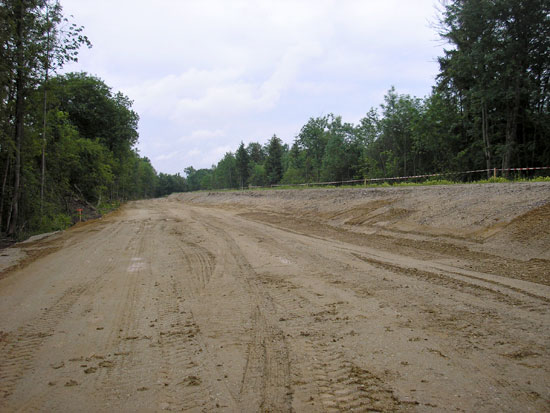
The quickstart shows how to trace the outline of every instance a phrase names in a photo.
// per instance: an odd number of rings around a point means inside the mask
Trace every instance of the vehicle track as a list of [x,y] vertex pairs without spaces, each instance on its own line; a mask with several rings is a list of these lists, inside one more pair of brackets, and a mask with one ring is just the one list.
[[[271,314],[273,325],[277,318],[285,320],[289,316],[297,318],[303,321],[291,329],[279,331],[281,337],[278,341],[280,345],[279,354],[283,353],[283,357],[275,357],[273,365],[264,367],[262,377],[285,377],[290,375],[290,365],[284,375],[272,374],[266,370],[270,368],[280,369],[289,358],[287,344],[283,345],[285,335],[294,334],[299,331],[301,337],[308,337],[301,341],[301,346],[292,348],[294,352],[300,352],[303,358],[312,361],[313,374],[302,386],[307,386],[310,399],[314,393],[317,400],[316,408],[326,411],[394,411],[401,405],[401,411],[405,409],[382,380],[370,372],[355,365],[346,359],[345,355],[331,341],[327,341],[322,330],[313,332],[305,314],[319,308],[313,302],[295,298],[287,291],[266,289],[266,279],[265,274],[255,272],[240,250],[236,242],[226,231],[227,224],[210,215],[205,221],[212,232],[223,239],[232,255],[240,263],[241,273],[246,276],[250,287],[259,303],[255,317],[261,316],[260,307],[265,314]],[[286,389],[286,403],[273,404],[262,401],[259,408],[270,411],[291,411],[291,400],[289,396],[293,394],[290,385],[282,381],[273,387],[280,390]],[[290,252],[272,238],[266,243],[270,248],[271,253],[275,253],[278,245],[285,252]],[[251,351],[255,351],[259,348],[269,354],[269,347],[254,345]],[[275,393],[264,385],[262,394],[269,395]],[[243,381],[243,388],[252,388],[246,381],[246,372]],[[257,362],[263,358],[255,355],[251,358]],[[265,241],[270,237],[265,232],[261,235]],[[265,338],[259,335],[260,340],[265,342]],[[279,398],[285,396],[281,390]],[[239,231],[245,231],[242,226]],[[247,368],[250,361],[250,352]],[[196,221],[200,218],[195,216]]]
[[[290,411],[291,405],[290,380],[290,370],[287,344],[283,333],[269,315],[272,309],[268,301],[262,295],[256,283],[257,276],[233,239],[225,230],[212,222],[204,220],[200,222],[207,231],[214,235],[224,243],[226,253],[224,258],[232,262],[223,261],[223,266],[226,271],[228,267],[233,267],[238,277],[244,283],[252,303],[251,319],[252,331],[252,340],[247,344],[246,361],[238,396],[243,411]],[[197,216],[192,215],[195,220],[201,219]]]
[[[61,294],[50,306],[40,310],[39,316],[33,319],[27,320],[25,324],[14,331],[6,334],[2,338],[2,347],[0,353],[0,393],[0,407],[4,407],[2,403],[12,395],[18,382],[32,366],[37,351],[55,331],[57,326],[64,315],[69,312],[82,295],[88,292],[93,292],[97,287],[104,273],[109,273],[114,267],[113,261],[100,261],[98,266],[91,271],[89,267],[83,267],[77,263],[73,263],[64,269],[77,279],[84,277],[86,280],[73,286],[66,288]],[[103,242],[101,233],[89,240],[92,253],[90,261],[98,257],[95,249]],[[81,246],[77,245],[69,249],[69,253],[77,253]],[[121,225],[116,225],[112,228],[115,233],[121,230]]]

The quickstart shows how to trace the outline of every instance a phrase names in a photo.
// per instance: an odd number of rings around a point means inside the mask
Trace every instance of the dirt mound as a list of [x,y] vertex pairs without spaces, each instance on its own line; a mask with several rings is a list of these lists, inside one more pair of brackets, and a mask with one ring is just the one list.
[[529,211],[515,218],[487,241],[487,243],[504,248],[511,248],[520,249],[525,254],[537,258],[550,259],[550,202],[542,206]]
[[463,241],[473,243],[498,254],[526,259],[550,259],[550,219],[550,183],[511,183],[499,184],[380,188],[287,190],[259,191],[207,192],[171,195],[173,199],[208,206],[214,206],[274,214],[313,221],[349,231],[370,234],[383,234],[390,231],[394,237],[397,233],[406,238],[432,239],[436,237],[457,242]]
[[549,203],[540,207],[530,211],[514,219],[507,225],[505,230],[499,235],[503,235],[514,241],[527,242],[539,240],[547,240],[550,235],[550,203]]

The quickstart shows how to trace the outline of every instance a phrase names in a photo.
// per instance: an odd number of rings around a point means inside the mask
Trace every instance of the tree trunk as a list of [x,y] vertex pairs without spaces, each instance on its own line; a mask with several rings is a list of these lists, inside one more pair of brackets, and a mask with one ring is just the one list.
[[508,106],[507,114],[506,135],[505,146],[505,150],[503,158],[502,167],[506,176],[508,176],[508,171],[505,171],[511,167],[511,160],[513,153],[516,140],[517,130],[517,121],[519,110],[520,96],[519,79],[516,79],[515,92],[514,101],[512,107]]
[[41,181],[40,204],[40,210],[41,220],[43,217],[44,188],[45,182],[45,169],[46,165],[45,153],[46,147],[47,109],[47,89],[49,77],[50,50],[51,30],[49,26],[49,10],[47,2],[46,5],[46,20],[48,25],[46,47],[45,75],[44,79],[43,112],[42,150],[41,169]]
[[48,70],[46,67],[46,72],[44,85],[43,118],[42,146],[41,163],[41,180],[40,203],[40,214],[42,220],[43,214],[44,191],[45,181],[45,172],[46,162],[45,158],[46,142],[47,115],[47,90],[48,74]]
[[481,115],[482,123],[481,127],[482,131],[482,135],[484,146],[484,151],[486,162],[486,166],[488,178],[490,177],[491,172],[489,171],[492,167],[492,163],[491,148],[488,130],[488,120],[487,107],[486,102],[482,102]]
[[8,235],[13,235],[16,233],[19,207],[21,172],[21,149],[23,137],[24,123],[24,71],[23,26],[24,9],[21,1],[18,5],[17,16],[16,31],[17,35],[16,46],[17,65],[16,72],[16,99],[15,122],[15,153],[14,188],[12,201],[11,216],[10,222],[8,230]]
[[9,154],[6,158],[5,170],[3,175],[2,186],[0,202],[0,232],[2,231],[3,227],[3,220],[4,204],[6,192],[7,179],[9,174],[9,166],[11,162],[11,160]]

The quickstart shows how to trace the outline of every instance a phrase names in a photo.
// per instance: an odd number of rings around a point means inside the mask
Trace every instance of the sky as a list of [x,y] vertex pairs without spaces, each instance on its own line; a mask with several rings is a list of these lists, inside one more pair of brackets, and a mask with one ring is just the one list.
[[209,168],[230,151],[235,152],[241,141],[266,143],[274,134],[290,145],[308,119],[333,113],[347,122],[356,123],[373,107],[378,107],[392,85],[399,93],[422,97],[429,94],[438,72],[437,57],[443,54],[443,44],[433,26],[437,19],[437,0],[157,0],[61,0],[65,15],[84,29],[94,47],[80,50],[79,61],[65,66],[64,71],[83,71],[100,78],[115,91],[121,91],[133,101],[133,109],[140,115],[138,148],[141,156],[148,157],[158,172],[183,174],[185,167]]

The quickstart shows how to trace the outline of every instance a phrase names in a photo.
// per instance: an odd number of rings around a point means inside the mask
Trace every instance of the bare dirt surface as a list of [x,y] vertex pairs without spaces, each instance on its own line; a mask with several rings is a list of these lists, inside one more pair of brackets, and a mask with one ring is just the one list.
[[0,411],[285,411],[428,411],[511,412],[550,411],[550,184],[531,184],[340,190],[274,191],[181,194],[158,200],[133,202],[105,218],[0,251],[3,271],[0,285]]

